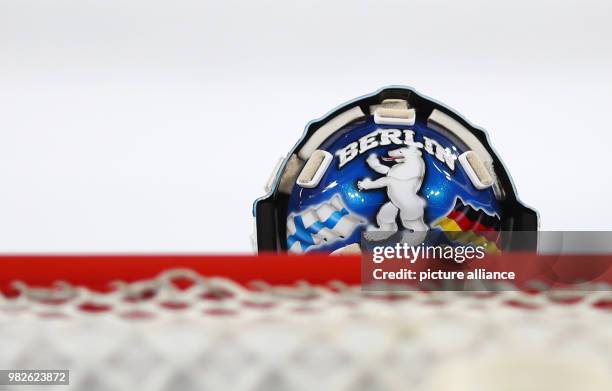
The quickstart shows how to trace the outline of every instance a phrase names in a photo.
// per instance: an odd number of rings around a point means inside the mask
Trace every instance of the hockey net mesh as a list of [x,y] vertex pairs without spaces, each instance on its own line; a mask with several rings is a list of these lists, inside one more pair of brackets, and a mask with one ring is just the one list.
[[272,286],[260,281],[245,286],[224,278],[209,278],[190,270],[180,269],[162,272],[158,277],[137,282],[114,282],[107,293],[59,282],[51,288],[36,288],[17,282],[12,285],[17,293],[10,297],[0,296],[0,368],[65,368],[70,370],[70,389],[83,390],[288,390],[612,390],[612,297],[609,290],[526,293],[519,291],[483,292],[363,292],[360,287],[334,282],[324,285],[301,283],[291,286]]

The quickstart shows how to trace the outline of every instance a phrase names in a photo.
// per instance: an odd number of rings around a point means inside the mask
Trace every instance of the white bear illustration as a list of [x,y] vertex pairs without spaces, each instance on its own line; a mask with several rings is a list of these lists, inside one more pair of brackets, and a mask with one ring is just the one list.
[[425,172],[425,164],[423,160],[421,151],[416,146],[410,146],[388,151],[388,157],[381,158],[386,161],[394,161],[394,165],[390,167],[381,163],[376,154],[371,154],[365,162],[375,171],[386,176],[373,180],[365,178],[357,183],[359,190],[376,189],[386,187],[390,201],[381,206],[377,214],[376,219],[378,226],[378,230],[383,231],[394,232],[398,230],[396,219],[399,210],[401,222],[404,228],[411,231],[426,232],[429,228],[424,222],[423,218],[426,201],[418,195]]

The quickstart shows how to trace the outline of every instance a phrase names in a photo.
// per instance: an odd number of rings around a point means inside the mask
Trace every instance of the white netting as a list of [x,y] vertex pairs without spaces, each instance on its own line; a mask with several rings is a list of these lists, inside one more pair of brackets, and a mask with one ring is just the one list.
[[[293,287],[271,287],[261,283],[249,289],[222,278],[205,278],[187,270],[169,271],[152,280],[129,284],[116,283],[113,292],[102,294],[60,283],[52,290],[33,289],[22,284],[14,285],[22,293],[14,299],[0,298],[0,368],[47,369],[70,369],[70,389],[91,391],[104,390],[310,390],[315,389],[348,390],[612,390],[612,311],[604,304],[612,302],[610,292],[551,292],[534,295],[510,291],[487,295],[476,293],[432,292],[364,293],[357,287],[334,284],[327,286],[297,285]],[[177,288],[176,280],[192,282],[188,287]]]

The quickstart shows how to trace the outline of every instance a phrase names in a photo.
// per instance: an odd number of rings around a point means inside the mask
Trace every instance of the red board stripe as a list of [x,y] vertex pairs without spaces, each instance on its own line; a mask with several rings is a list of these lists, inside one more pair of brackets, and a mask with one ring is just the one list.
[[216,255],[56,255],[52,256],[22,255],[20,256],[0,256],[0,290],[8,291],[14,281],[22,281],[34,286],[48,286],[57,281],[64,281],[98,290],[105,291],[109,289],[108,283],[117,280],[131,282],[155,277],[165,270],[180,268],[191,269],[205,276],[217,276],[229,278],[239,283],[244,284],[257,280],[262,280],[272,284],[293,284],[298,281],[307,281],[314,284],[324,284],[334,280],[339,280],[349,284],[360,284],[360,257],[356,256],[331,257],[326,255],[300,256],[276,255],[262,255],[258,256],[242,255],[232,256]]

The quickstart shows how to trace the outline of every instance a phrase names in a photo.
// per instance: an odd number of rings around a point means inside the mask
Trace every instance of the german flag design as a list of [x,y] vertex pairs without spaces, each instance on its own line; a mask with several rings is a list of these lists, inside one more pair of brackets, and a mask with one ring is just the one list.
[[432,228],[437,227],[444,231],[449,240],[466,245],[483,246],[486,252],[492,254],[500,254],[501,250],[499,248],[501,221],[498,216],[488,214],[484,211],[480,209],[476,209],[470,205],[465,203],[459,198],[457,198],[454,206],[445,217],[440,218],[431,224]]

